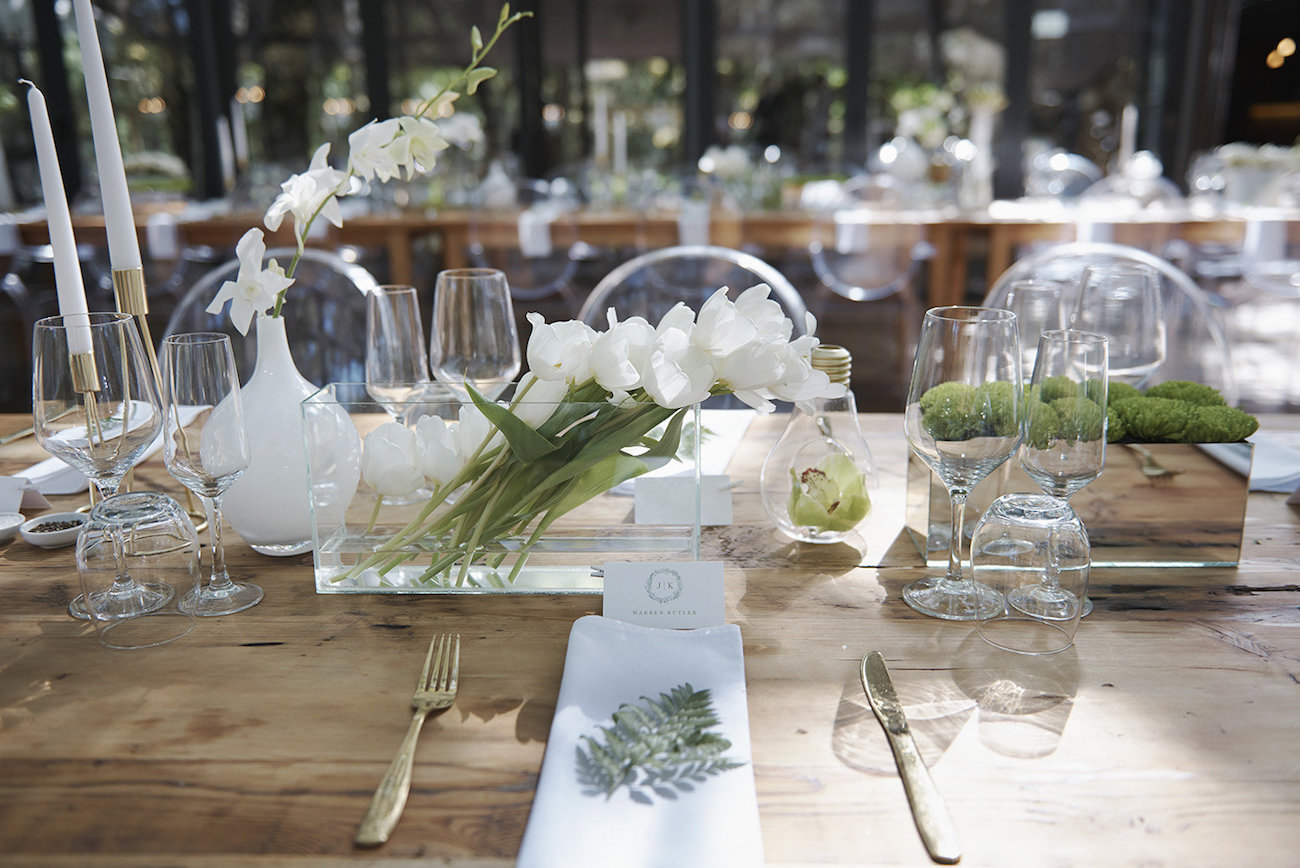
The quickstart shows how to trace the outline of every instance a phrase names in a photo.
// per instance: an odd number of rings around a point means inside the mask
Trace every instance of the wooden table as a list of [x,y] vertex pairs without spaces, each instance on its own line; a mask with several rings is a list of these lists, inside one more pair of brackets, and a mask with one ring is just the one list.
[[[744,636],[754,761],[766,856],[771,865],[928,865],[883,736],[857,686],[857,662],[868,649],[883,650],[928,762],[961,832],[965,865],[1293,865],[1300,845],[1300,597],[1295,577],[1300,516],[1277,495],[1251,495],[1240,569],[1097,570],[1091,591],[1097,610],[1079,627],[1075,649],[1044,659],[996,656],[967,626],[920,617],[899,600],[901,587],[924,572],[909,541],[899,534],[904,447],[899,416],[863,417],[884,478],[864,557],[850,545],[799,548],[778,537],[757,506],[754,481],[781,420],[759,419],[730,469],[738,487],[735,525],[706,533],[706,554],[726,560],[727,614]],[[140,652],[110,652],[64,610],[76,587],[72,550],[41,551],[17,541],[0,550],[0,858],[4,865],[324,865],[415,860],[458,866],[509,866],[523,834],[559,686],[568,630],[576,617],[600,610],[596,597],[317,596],[308,557],[274,560],[255,555],[230,534],[230,570],[263,584],[267,598],[247,613],[206,621],[173,645]],[[461,692],[454,708],[430,721],[419,746],[411,799],[390,843],[377,853],[354,850],[351,836],[407,726],[406,705],[429,635],[447,629],[463,636]],[[0,472],[13,472],[40,455],[30,438],[0,450]],[[146,465],[140,479],[176,490],[159,467]],[[29,420],[0,416],[0,435]],[[1296,426],[1295,418],[1269,417],[1265,427]],[[1008,698],[1023,699],[1022,714],[1006,713]]]

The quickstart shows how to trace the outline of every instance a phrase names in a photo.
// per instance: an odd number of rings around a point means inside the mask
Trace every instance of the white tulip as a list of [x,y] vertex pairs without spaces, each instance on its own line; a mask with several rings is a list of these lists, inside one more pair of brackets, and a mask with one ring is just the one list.
[[757,340],[759,336],[758,330],[750,320],[741,314],[736,305],[727,297],[728,287],[721,287],[701,306],[691,338],[694,344],[715,360],[723,359],[748,344]]
[[771,394],[768,390],[772,384],[780,382],[786,372],[786,364],[782,354],[771,344],[753,343],[724,358],[718,366],[718,381],[734,393],[736,397],[748,405],[763,412],[770,412],[776,408],[770,401]]
[[661,334],[649,357],[643,376],[643,386],[658,405],[670,409],[677,409],[707,399],[714,382],[714,369],[707,355],[691,342],[687,334],[677,329],[670,329]]
[[532,327],[526,353],[529,369],[541,380],[562,380],[572,383],[581,383],[591,378],[590,353],[597,333],[583,322],[572,320],[548,325],[540,314],[532,312],[526,316]]
[[477,406],[471,403],[462,404],[459,414],[459,419],[453,434],[458,452],[467,459],[481,449],[485,452],[491,450],[504,443],[504,437],[496,427],[491,423]]
[[695,328],[695,313],[682,302],[679,302],[665,314],[656,327],[656,334],[662,335],[671,329],[676,329],[689,336]]
[[812,341],[815,345],[816,339],[804,337],[790,343],[776,345],[772,348],[782,362],[783,371],[779,380],[768,387],[772,396],[779,400],[795,402],[807,400],[814,397],[836,397],[844,394],[845,386],[831,383],[826,373],[813,369],[807,355],[800,350],[801,342]]
[[633,317],[619,323],[612,307],[607,314],[610,325],[608,330],[599,334],[593,344],[590,356],[590,364],[594,378],[601,387],[612,393],[621,392],[626,393],[641,385],[642,374],[656,341],[655,329],[642,317]]
[[563,401],[568,394],[569,386],[565,380],[540,380],[530,372],[520,378],[519,391],[523,397],[512,408],[514,415],[530,427],[536,429],[546,422],[554,413],[557,404]]
[[389,422],[376,428],[366,436],[361,464],[362,477],[380,494],[386,496],[403,496],[414,492],[423,482],[415,432],[397,422]]
[[770,298],[770,286],[766,284],[758,284],[742,292],[735,302],[736,313],[750,323],[762,341],[771,343],[789,341],[793,331],[793,324],[786,315],[778,302]]
[[420,457],[420,469],[424,477],[435,486],[444,485],[456,476],[463,467],[463,459],[457,449],[454,433],[454,426],[450,426],[441,417],[429,415],[421,417],[417,422],[415,430]]

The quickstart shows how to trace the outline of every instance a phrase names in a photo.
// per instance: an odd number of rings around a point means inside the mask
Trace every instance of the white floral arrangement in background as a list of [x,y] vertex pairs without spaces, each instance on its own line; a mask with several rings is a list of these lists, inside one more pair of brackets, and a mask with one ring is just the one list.
[[[481,63],[505,31],[520,19],[532,16],[530,12],[511,13],[508,2],[502,7],[493,36],[485,41],[477,25],[471,29],[472,60],[454,80],[423,102],[415,113],[381,121],[375,119],[348,135],[349,156],[343,170],[329,164],[330,144],[321,145],[315,152],[306,171],[289,177],[262,220],[269,231],[278,231],[286,216],[293,218],[296,252],[286,268],[272,259],[264,265],[266,246],[262,229],[250,228],[237,244],[236,251],[240,266],[235,280],[224,282],[206,311],[217,314],[229,302],[231,320],[243,335],[255,315],[279,317],[310,229],[319,216],[338,228],[344,223],[339,198],[365,191],[365,182],[384,182],[404,176],[408,181],[432,172],[440,153],[452,144],[444,129],[463,85],[466,94],[474,94],[479,86],[496,74],[496,70]],[[462,124],[451,131],[454,137],[469,134]]]
[[[473,391],[455,420],[423,415],[412,428],[394,421],[380,426],[364,439],[361,474],[377,495],[366,536],[372,535],[385,497],[404,497],[427,485],[433,493],[416,518],[400,529],[372,536],[371,553],[337,579],[369,585],[409,583],[392,570],[435,549],[436,554],[414,583],[457,586],[513,583],[531,548],[560,517],[594,497],[675,457],[688,407],[712,396],[730,394],[764,413],[775,409],[774,400],[797,402],[843,394],[844,389],[811,365],[816,321],[808,314],[805,335],[793,338],[793,324],[763,283],[730,298],[726,287],[717,290],[696,312],[679,302],[656,325],[639,316],[620,320],[612,308],[607,312],[608,328],[600,333],[579,320],[547,324],[538,313],[527,315],[533,326],[526,351],[528,369],[509,403],[494,403]],[[508,553],[494,544],[509,537],[523,540]],[[496,571],[511,554],[517,558],[505,576]]]

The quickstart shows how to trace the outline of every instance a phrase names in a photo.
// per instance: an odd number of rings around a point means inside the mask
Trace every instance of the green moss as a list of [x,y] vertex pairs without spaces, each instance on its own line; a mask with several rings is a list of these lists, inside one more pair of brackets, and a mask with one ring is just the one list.
[[1116,409],[1115,405],[1112,403],[1107,406],[1107,441],[1113,443],[1124,439],[1127,435],[1127,430],[1122,418]]
[[1191,381],[1171,380],[1154,385],[1148,388],[1145,393],[1147,397],[1181,400],[1197,406],[1226,406],[1226,401],[1218,391],[1212,387]]
[[1002,437],[1014,436],[1019,426],[1019,416],[1017,412],[1017,390],[1014,384],[1004,381],[986,382],[977,388],[977,398],[982,404],[981,411],[984,415],[986,435]]
[[1026,414],[1026,443],[1033,449],[1045,449],[1049,447],[1056,437],[1060,422],[1059,415],[1052,405],[1040,402],[1033,402],[1029,407]]
[[1130,384],[1112,379],[1108,381],[1108,401],[1112,404],[1132,398],[1137,398],[1142,396],[1142,392]]
[[1072,398],[1060,398],[1052,402],[1050,406],[1056,411],[1059,417],[1057,435],[1060,439],[1072,442],[1098,440],[1104,435],[1105,415],[1099,405],[1084,397]]
[[1192,411],[1191,418],[1184,431],[1185,440],[1192,443],[1225,442],[1236,442],[1246,439],[1258,429],[1259,423],[1257,418],[1239,409],[1226,406],[1197,406]]
[[1063,376],[1046,377],[1042,382],[1039,397],[1043,402],[1050,403],[1061,398],[1067,398],[1079,396],[1081,392],[1080,385],[1075,381]]
[[1127,436],[1139,442],[1182,442],[1187,428],[1192,418],[1193,405],[1181,400],[1156,397],[1142,397],[1123,400],[1114,404],[1123,424]]

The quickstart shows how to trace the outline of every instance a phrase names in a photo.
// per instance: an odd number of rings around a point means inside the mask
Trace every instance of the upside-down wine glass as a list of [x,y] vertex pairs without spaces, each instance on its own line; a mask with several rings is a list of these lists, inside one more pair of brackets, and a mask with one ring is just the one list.
[[1109,377],[1142,388],[1164,362],[1167,350],[1166,328],[1161,297],[1161,277],[1155,269],[1143,264],[1098,263],[1085,267],[1080,279],[1080,293],[1069,324],[1071,328],[1098,333],[1108,338]]
[[238,377],[229,336],[219,333],[190,333],[169,336],[163,343],[162,364],[165,427],[164,440],[165,463],[171,475],[202,499],[208,516],[212,567],[207,584],[181,602],[181,608],[199,617],[231,614],[248,608],[260,602],[264,593],[257,584],[232,582],[226,569],[222,539],[221,496],[249,465],[250,449],[245,428]]
[[[132,316],[111,312],[41,318],[35,325],[33,341],[33,411],[36,438],[47,451],[84,473],[94,486],[101,501],[117,494],[123,478],[156,438],[161,425],[159,396]],[[173,593],[169,585],[137,582],[131,578],[121,546],[117,544],[118,575],[110,590],[90,604],[104,606],[111,598],[116,616],[151,612],[167,604]],[[78,595],[69,606],[70,613],[85,620],[89,617],[84,596]]]
[[[1024,441],[1020,458],[1023,469],[1045,493],[1067,502],[1072,495],[1101,474],[1105,459],[1108,362],[1108,340],[1104,335],[1080,330],[1054,330],[1043,333],[1039,341],[1037,359],[1030,383],[1024,422]],[[1082,604],[1081,616],[1091,611],[1091,603],[1060,587],[1056,545],[1049,539],[1046,573],[1041,583],[1020,588],[1008,595],[1008,602],[1021,612],[1045,619],[1067,621],[1074,617],[1074,610]]]
[[487,268],[444,269],[436,280],[430,340],[430,354],[433,372],[438,380],[456,389],[463,397],[467,397],[464,386],[467,382],[490,399],[500,392],[521,370],[521,353],[509,285],[503,271]]
[[1014,453],[1021,439],[1020,411],[1021,383],[1019,343],[1014,314],[1005,310],[956,306],[932,309],[926,313],[918,343],[904,419],[905,434],[913,450],[936,473],[949,492],[952,516],[949,562],[946,574],[917,580],[904,588],[903,598],[914,610],[947,620],[979,620],[1002,606],[1002,597],[987,586],[976,583],[963,569],[963,531],[966,499],[973,487]]

